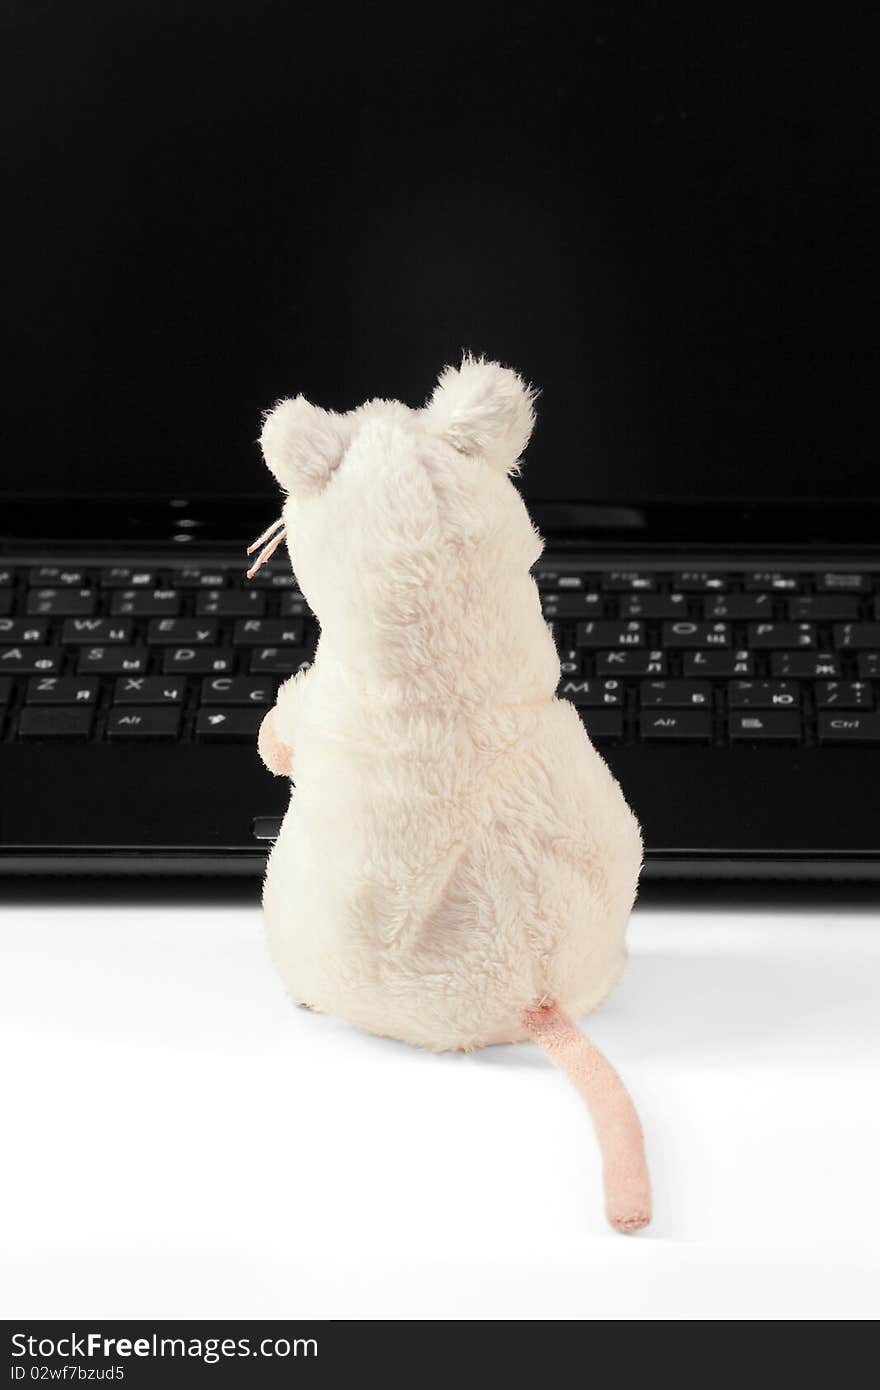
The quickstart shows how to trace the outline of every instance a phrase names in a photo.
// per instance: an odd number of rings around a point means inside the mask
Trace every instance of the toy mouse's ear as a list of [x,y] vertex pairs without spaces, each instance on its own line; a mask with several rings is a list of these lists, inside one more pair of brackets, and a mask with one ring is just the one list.
[[346,418],[313,405],[301,396],[281,401],[265,415],[260,442],[266,464],[284,489],[295,498],[301,498],[321,491],[340,462],[348,444],[349,432]]
[[426,426],[430,433],[440,436],[462,453],[482,456],[505,472],[514,472],[519,458],[528,443],[534,424],[533,404],[537,393],[514,371],[496,363],[466,355],[459,368],[449,367],[444,369],[424,412]]

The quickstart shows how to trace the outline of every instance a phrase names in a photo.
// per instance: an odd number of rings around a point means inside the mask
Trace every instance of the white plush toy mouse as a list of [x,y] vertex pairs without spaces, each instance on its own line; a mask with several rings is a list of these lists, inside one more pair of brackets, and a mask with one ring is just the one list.
[[512,479],[534,424],[533,393],[513,370],[466,356],[459,368],[446,368],[424,409],[378,399],[342,416],[296,398],[282,401],[266,417],[261,442],[267,464],[286,493],[283,517],[252,572],[285,537],[300,586],[321,627],[315,663],[283,684],[260,732],[260,752],[269,769],[294,781],[290,804],[268,866],[263,901],[272,954],[294,1000],[377,1033],[430,1049],[469,1049],[533,1039],[574,1082],[590,1107],[603,1154],[608,1219],[620,1231],[638,1230],[650,1220],[650,1190],[640,1123],[617,1073],[571,1020],[595,1008],[622,974],[626,931],[643,852],[638,824],[570,702],[558,699],[559,662],[530,571],[543,547]]

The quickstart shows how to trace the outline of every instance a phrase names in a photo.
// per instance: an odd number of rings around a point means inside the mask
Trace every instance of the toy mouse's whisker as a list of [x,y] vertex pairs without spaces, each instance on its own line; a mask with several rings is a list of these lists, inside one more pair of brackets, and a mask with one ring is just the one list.
[[[281,528],[262,550],[252,565],[246,572],[246,577],[251,580],[258,571],[271,557],[280,544],[286,539],[286,528],[282,521]],[[257,541],[254,546],[250,547],[247,553],[256,548]]]
[[280,517],[268,527],[247,547],[246,554],[251,554],[256,550],[280,527],[284,526],[284,517]]

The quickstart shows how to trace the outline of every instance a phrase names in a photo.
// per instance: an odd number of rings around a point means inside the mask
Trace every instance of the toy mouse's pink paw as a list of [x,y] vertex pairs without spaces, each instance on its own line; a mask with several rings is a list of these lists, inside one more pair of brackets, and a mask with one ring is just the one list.
[[261,724],[258,736],[258,752],[267,769],[276,776],[289,776],[291,771],[291,750],[278,736],[275,725],[275,710],[273,707],[265,716]]

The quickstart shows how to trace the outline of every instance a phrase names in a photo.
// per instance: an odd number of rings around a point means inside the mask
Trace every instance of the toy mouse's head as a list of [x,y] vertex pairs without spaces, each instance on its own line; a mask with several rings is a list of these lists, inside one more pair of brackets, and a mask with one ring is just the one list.
[[[320,408],[299,397],[281,402],[266,416],[261,441],[266,462],[286,493],[283,525],[299,584],[322,626],[322,648],[368,679],[404,679],[417,674],[427,688],[449,694],[474,687],[486,683],[476,671],[501,658],[508,673],[535,645],[516,640],[524,615],[541,615],[529,572],[542,547],[512,478],[532,430],[534,393],[513,370],[467,355],[459,368],[445,368],[426,407],[417,411],[395,401],[375,400],[343,416]],[[544,656],[540,685],[556,682]],[[521,664],[517,690],[529,679]],[[499,694],[497,671],[491,687]]]

